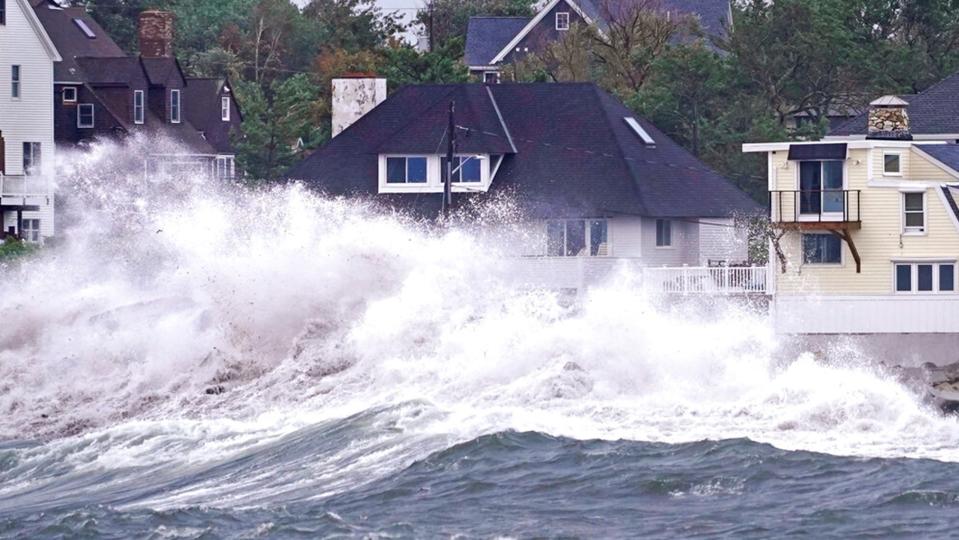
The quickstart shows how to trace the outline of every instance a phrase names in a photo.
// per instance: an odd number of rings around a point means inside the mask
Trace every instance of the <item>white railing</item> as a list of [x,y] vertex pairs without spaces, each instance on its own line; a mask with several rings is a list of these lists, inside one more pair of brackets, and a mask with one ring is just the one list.
[[522,257],[509,260],[508,274],[514,281],[527,286],[555,289],[582,289],[601,282],[617,272],[627,272],[637,277],[644,289],[653,294],[706,295],[727,295],[764,294],[768,292],[766,267],[647,267],[642,264],[642,259],[634,258],[599,257]]
[[767,294],[767,267],[754,266],[752,267],[649,267],[643,269],[643,284],[645,289],[654,293],[681,294],[685,295],[694,294],[719,295],[742,294]]
[[0,174],[0,196],[13,196],[17,197],[30,196],[43,196],[49,194],[49,182],[47,178],[42,176],[20,175],[4,175]]

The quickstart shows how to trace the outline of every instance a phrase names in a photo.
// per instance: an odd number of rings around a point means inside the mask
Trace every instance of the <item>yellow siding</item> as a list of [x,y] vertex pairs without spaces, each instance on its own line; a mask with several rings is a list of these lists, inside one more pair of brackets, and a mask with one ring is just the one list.
[[[861,258],[861,273],[856,273],[855,263],[847,245],[843,244],[843,263],[839,265],[802,265],[800,233],[788,232],[780,243],[787,256],[787,271],[782,274],[778,261],[774,259],[778,293],[818,293],[844,295],[893,294],[893,259],[912,258],[959,258],[959,233],[939,193],[939,182],[956,180],[914,151],[903,147],[903,177],[882,176],[882,149],[852,149],[846,164],[847,189],[861,190],[861,230],[852,231],[852,236]],[[869,161],[873,163],[872,180],[883,183],[926,184],[926,233],[920,236],[902,235],[902,193],[898,184],[887,187],[869,186]],[[787,161],[787,152],[779,151],[772,154],[773,185],[776,190],[797,190],[797,165]]]

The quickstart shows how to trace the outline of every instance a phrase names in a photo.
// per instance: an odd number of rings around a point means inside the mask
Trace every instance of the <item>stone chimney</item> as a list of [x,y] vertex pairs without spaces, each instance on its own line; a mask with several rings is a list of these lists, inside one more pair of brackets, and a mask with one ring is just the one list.
[[350,73],[332,80],[332,137],[336,136],[386,99],[387,91],[387,80],[370,73]]
[[909,118],[907,110],[909,103],[897,96],[887,95],[871,102],[869,107],[867,138],[872,139],[885,139],[908,140],[912,138],[910,130]]
[[164,11],[148,10],[140,13],[138,23],[138,33],[140,53],[143,58],[166,58],[173,57],[174,17],[173,13]]

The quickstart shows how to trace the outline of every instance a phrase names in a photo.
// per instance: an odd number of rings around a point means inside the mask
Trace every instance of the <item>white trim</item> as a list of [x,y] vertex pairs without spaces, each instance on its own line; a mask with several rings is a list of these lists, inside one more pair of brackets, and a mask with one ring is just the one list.
[[[171,89],[170,92],[169,103],[170,107],[169,114],[169,121],[173,124],[178,124],[182,123],[182,95],[180,89]],[[176,117],[174,117],[174,94],[176,97]]]
[[[90,129],[95,127],[95,105],[91,103],[79,103],[77,106],[77,129]],[[81,118],[81,112],[84,107],[90,107],[91,117],[91,122],[89,125],[82,123]]]
[[921,181],[897,180],[869,179],[867,182],[867,187],[874,188],[884,188],[897,189],[901,191],[923,191],[935,185]]
[[[64,86],[62,89],[61,99],[62,103],[76,103],[78,98],[78,88],[75,86]],[[66,94],[67,90],[72,90],[73,94],[73,99],[67,99]]]
[[[567,31],[571,28],[570,16],[570,12],[566,11],[567,12],[556,12],[554,19],[554,27],[556,31]],[[560,27],[560,17],[562,14],[566,19],[565,23],[565,27]]]
[[[857,140],[830,140],[824,139],[820,141],[773,142],[765,143],[744,143],[741,150],[745,153],[779,151],[788,150],[790,146],[797,145],[826,144],[836,144],[843,143],[847,144],[847,150],[883,148],[908,148],[913,147],[913,141]],[[944,141],[931,141],[927,144],[948,144]]]
[[[928,296],[955,295],[957,291],[957,267],[955,259],[944,259],[922,260],[914,258],[911,259],[891,260],[892,268],[891,276],[892,284],[891,291],[894,296]],[[918,287],[919,274],[918,269],[920,265],[932,267],[932,290],[920,291]],[[944,291],[940,290],[940,265],[953,265],[953,289]],[[897,266],[911,266],[910,273],[910,291],[898,291],[897,274]]]
[[959,219],[952,210],[951,206],[946,198],[943,188],[948,189],[947,185],[942,185],[934,188],[946,213],[949,217],[956,230],[959,231]]
[[507,138],[513,153],[517,153],[517,150],[510,132],[506,124],[503,116],[499,108],[491,89],[487,86],[486,88],[487,92],[502,128]]
[[28,21],[32,29],[38,36],[50,60],[54,62],[59,62],[63,60],[52,40],[47,33],[31,5],[27,0],[12,0],[18,2]]
[[[144,90],[134,90],[133,116],[134,124],[141,125],[145,123],[146,98]],[[139,118],[137,113],[138,109],[137,100],[138,95],[141,99],[139,109],[140,113]]]
[[[444,189],[441,167],[443,155],[390,153],[378,155],[378,193],[442,193]],[[427,170],[426,182],[412,183],[386,183],[387,158],[425,158]],[[451,188],[454,193],[472,193],[488,191],[491,183],[491,160],[489,155],[479,155],[464,153],[456,153],[457,157],[472,157],[480,161],[481,177],[481,182],[451,182]]]
[[953,169],[947,165],[921,149],[917,146],[912,146],[912,150],[919,154],[919,155],[938,167],[949,175],[959,179],[959,172]]
[[[901,177],[905,174],[903,170],[904,166],[903,152],[900,150],[893,151],[889,150],[882,150],[883,172],[883,176],[890,176]],[[886,168],[886,156],[897,156],[898,160],[898,166],[899,170],[895,172],[889,172]]]
[[585,20],[587,24],[593,24],[592,19],[586,15],[584,11],[572,0],[551,0],[494,58],[490,62],[490,64],[495,64],[503,60],[522,40],[534,28],[541,22],[543,18],[559,4],[559,2],[564,1]]
[[231,118],[232,98],[229,96],[221,96],[221,121],[225,122],[229,122]]
[[634,117],[630,116],[628,117],[624,117],[624,120],[637,136],[638,135],[647,146],[655,146],[656,142],[640,124]]

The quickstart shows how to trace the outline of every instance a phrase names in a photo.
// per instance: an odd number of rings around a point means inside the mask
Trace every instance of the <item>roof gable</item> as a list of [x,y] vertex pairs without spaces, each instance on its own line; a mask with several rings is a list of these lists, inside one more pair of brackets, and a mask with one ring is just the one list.
[[528,17],[471,17],[468,25],[464,57],[465,63],[469,66],[487,66],[492,64],[493,59],[517,34],[521,32],[532,19]]
[[49,59],[54,62],[58,62],[62,60],[57,47],[44,27],[34,11],[30,3],[26,0],[13,0],[13,4],[18,6],[31,29],[37,37]]
[[[34,0],[33,10],[57,48],[64,53],[61,61],[55,65],[55,82],[81,82],[82,76],[74,58],[81,57],[94,58],[98,57],[113,58],[127,55],[84,9],[79,7],[60,7],[47,0]],[[88,38],[74,20],[79,20],[94,33],[95,38]]]

